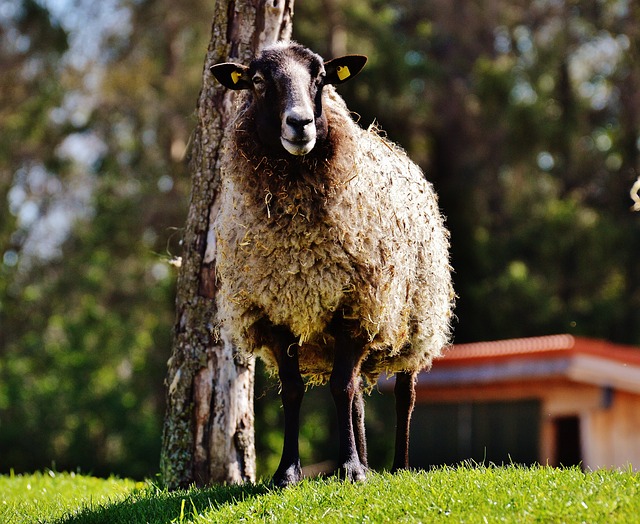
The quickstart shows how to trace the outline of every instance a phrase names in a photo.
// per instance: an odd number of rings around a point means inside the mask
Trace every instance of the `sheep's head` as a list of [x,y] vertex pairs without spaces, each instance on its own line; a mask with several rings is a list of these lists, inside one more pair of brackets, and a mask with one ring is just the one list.
[[365,65],[367,58],[361,55],[348,55],[325,62],[316,54],[299,44],[289,43],[275,45],[266,49],[247,66],[234,63],[225,63],[212,66],[211,71],[221,84],[232,90],[251,90],[255,107],[256,131],[261,142],[268,147],[279,149],[283,148],[292,155],[307,155],[318,142],[327,136],[327,124],[322,105],[322,90],[325,85],[343,83],[354,77]]

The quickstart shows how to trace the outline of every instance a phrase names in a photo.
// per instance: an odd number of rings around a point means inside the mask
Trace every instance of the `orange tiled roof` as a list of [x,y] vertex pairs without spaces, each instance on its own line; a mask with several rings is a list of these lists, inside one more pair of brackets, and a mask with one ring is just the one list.
[[615,344],[603,340],[578,337],[567,334],[554,335],[461,344],[455,344],[445,351],[444,356],[437,360],[438,366],[477,363],[484,361],[508,359],[524,356],[531,358],[542,357],[547,358],[555,356],[559,357],[580,354],[592,355],[620,362],[632,364],[640,364],[640,348]]

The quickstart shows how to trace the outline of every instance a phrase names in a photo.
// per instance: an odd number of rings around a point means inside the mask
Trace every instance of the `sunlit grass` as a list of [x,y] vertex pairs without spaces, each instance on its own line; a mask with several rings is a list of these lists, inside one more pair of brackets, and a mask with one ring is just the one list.
[[0,523],[22,523],[49,522],[64,516],[68,516],[89,506],[107,505],[124,499],[137,487],[134,481],[114,478],[102,479],[70,473],[57,473],[49,470],[44,472],[27,475],[14,475],[0,476]]
[[629,471],[605,470],[584,473],[579,469],[465,466],[454,468],[441,468],[426,472],[372,473],[364,483],[354,484],[333,479],[308,479],[291,488],[276,490],[263,483],[241,486],[222,486],[169,493],[152,485],[117,479],[105,480],[76,475],[47,473],[26,476],[0,477],[0,491],[2,499],[1,522],[132,523],[172,523],[301,522],[467,522],[471,523],[496,522],[640,522],[640,474]]

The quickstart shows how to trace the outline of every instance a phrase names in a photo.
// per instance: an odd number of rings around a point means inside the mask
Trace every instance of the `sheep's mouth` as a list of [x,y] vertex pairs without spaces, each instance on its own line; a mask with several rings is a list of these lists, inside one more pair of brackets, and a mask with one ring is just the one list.
[[314,148],[316,141],[315,137],[309,140],[305,139],[295,140],[290,140],[281,136],[281,142],[283,146],[290,154],[298,156],[302,156],[307,154]]

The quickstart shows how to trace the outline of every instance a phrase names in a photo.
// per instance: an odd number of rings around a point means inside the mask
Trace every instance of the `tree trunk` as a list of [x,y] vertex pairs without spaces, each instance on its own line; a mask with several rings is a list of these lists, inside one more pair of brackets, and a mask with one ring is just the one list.
[[347,31],[341,4],[340,0],[323,0],[322,3],[324,13],[329,22],[328,27],[329,31],[328,38],[328,54],[332,57],[338,57],[347,54]]
[[164,482],[170,489],[215,483],[238,483],[255,480],[255,467],[253,399],[254,364],[252,359],[245,359],[226,341],[220,339],[216,305],[215,260],[215,244],[209,234],[209,226],[216,214],[219,183],[220,155],[234,94],[218,85],[208,70],[212,64],[227,61],[248,62],[256,52],[266,45],[290,38],[294,0],[216,0],[211,38],[204,65],[203,83],[197,106],[198,123],[193,137],[191,154],[192,192],[184,239],[182,259],[177,285],[176,312],[172,355],[168,362],[167,387],[167,402],[161,456],[161,472]]

